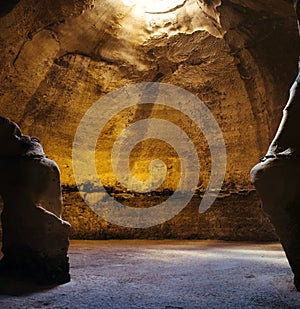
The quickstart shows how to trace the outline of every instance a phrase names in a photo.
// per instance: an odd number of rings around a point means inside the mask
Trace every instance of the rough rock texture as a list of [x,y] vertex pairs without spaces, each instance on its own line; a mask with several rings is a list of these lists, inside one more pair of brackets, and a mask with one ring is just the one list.
[[[36,134],[41,138],[46,152],[61,166],[65,204],[64,215],[73,225],[73,237],[187,237],[239,239],[276,239],[272,227],[259,208],[259,202],[252,190],[248,174],[251,168],[264,153],[277,127],[289,84],[295,75],[299,43],[296,39],[297,25],[291,1],[277,0],[258,1],[242,0],[207,1],[201,0],[175,1],[173,8],[131,6],[129,1],[87,0],[49,1],[21,0],[13,7],[7,8],[0,20],[1,79],[0,100],[0,114],[11,117],[20,124],[27,134]],[[191,136],[199,154],[201,169],[198,192],[193,201],[175,218],[160,226],[141,231],[122,229],[105,222],[91,211],[74,191],[75,186],[71,159],[73,139],[79,122],[90,106],[102,96],[125,85],[142,81],[156,81],[173,84],[184,88],[196,95],[209,107],[222,129],[228,152],[227,172],[222,195],[208,212],[202,215],[198,215],[196,201],[206,188],[210,174],[210,156],[206,141],[200,131],[178,114],[166,113],[162,117],[181,126]],[[99,156],[98,165],[108,167],[107,160],[112,142],[120,130],[137,118],[151,117],[153,111],[142,111],[132,108],[110,121],[103,136],[110,137],[102,141],[103,157]],[[138,199],[118,186],[109,168],[102,171],[104,183],[111,193],[133,204],[156,203],[166,190],[172,190],[178,179],[170,180],[163,189],[151,198]],[[154,147],[146,143],[133,153],[135,161],[151,148],[164,157],[170,166],[176,164],[176,159],[167,147]],[[147,176],[147,169],[138,165],[136,173],[142,178]]]
[[18,126],[6,118],[0,118],[0,141],[1,145],[0,154],[0,191],[4,205],[1,217],[3,231],[2,240],[2,251],[4,255],[0,262],[0,274],[26,275],[42,283],[63,283],[70,280],[67,252],[69,243],[68,238],[70,230],[69,223],[61,219],[62,201],[59,170],[55,162],[45,157],[43,150],[37,138],[22,135]]

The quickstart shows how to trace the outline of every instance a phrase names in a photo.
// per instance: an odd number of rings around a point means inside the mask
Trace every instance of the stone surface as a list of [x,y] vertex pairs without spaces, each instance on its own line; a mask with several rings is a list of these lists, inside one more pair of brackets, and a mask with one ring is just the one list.
[[[72,228],[70,236],[74,239],[164,239],[168,238],[179,239],[218,239],[229,240],[274,241],[279,240],[269,220],[260,208],[260,202],[259,198],[255,192],[234,194],[228,194],[228,196],[220,196],[211,208],[205,213],[200,215],[198,212],[200,198],[196,195],[179,215],[165,223],[157,226],[141,229],[133,229],[116,226],[101,219],[87,206],[78,193],[70,191],[64,194],[68,196],[64,202],[63,217],[71,223]],[[119,200],[128,205],[133,204],[141,207],[149,205],[151,201],[157,203],[166,197],[158,196],[154,196],[139,198],[130,198],[124,199],[121,193]]]
[[299,158],[284,158],[271,158],[255,166],[251,172],[252,180],[261,198],[263,210],[269,215],[271,221],[274,225],[294,274],[294,283],[300,293],[300,217],[299,196],[300,174],[300,162]]
[[247,309],[262,308],[284,308],[295,309],[299,307],[300,297],[292,283],[291,272],[282,249],[279,243],[270,244],[211,241],[136,241],[117,241],[71,241],[70,250],[70,257],[72,281],[53,289],[24,284],[22,281],[16,282],[9,281],[4,284],[0,281],[0,306],[7,309],[22,308],[78,308],[87,309],[108,308],[121,309],[125,308],[170,309],[204,309],[208,308],[219,309],[243,308]]
[[[299,128],[300,106],[300,73],[290,90],[290,97],[283,111],[283,116],[276,134],[263,160],[251,170],[251,178],[261,198],[264,211],[270,216],[271,221],[274,225],[294,274],[294,283],[300,293],[300,209],[299,205],[300,191],[300,134]],[[295,1],[298,18],[298,25],[300,20],[298,12],[300,5],[300,1]]]
[[251,175],[252,181],[261,197],[263,210],[269,215],[271,221],[274,225],[295,276],[295,285],[300,292],[300,222],[299,191],[300,184],[299,133],[299,118],[300,114],[299,105],[299,83],[296,81],[291,88],[288,102],[283,112],[283,117],[275,137],[270,146],[265,158],[251,170]]
[[0,271],[2,275],[23,275],[33,278],[41,283],[63,283],[70,280],[67,252],[69,243],[68,238],[70,230],[69,223],[61,219],[62,203],[59,169],[55,162],[45,157],[42,147],[37,138],[22,135],[18,126],[6,118],[0,117],[0,142],[1,146],[0,161],[0,194],[4,203],[1,218],[3,232],[2,239],[2,251],[4,255],[0,262]]
[[[231,195],[234,201],[237,193],[242,197],[238,212],[241,222],[251,222],[248,235],[243,233],[244,237],[251,239],[254,234],[260,239],[266,230],[272,231],[271,225],[262,226],[260,221],[267,222],[259,209],[256,197],[250,193],[248,200],[243,198],[243,192],[252,190],[249,178],[249,170],[265,152],[280,120],[279,112],[284,104],[289,83],[295,75],[299,43],[296,38],[297,26],[291,1],[278,0],[258,1],[245,0],[207,1],[201,0],[177,1],[176,10],[163,14],[164,8],[159,8],[159,14],[147,13],[127,5],[130,1],[87,0],[47,1],[22,0],[5,10],[0,20],[1,81],[0,98],[0,114],[16,120],[28,135],[36,134],[42,139],[46,153],[61,166],[61,178],[64,186],[65,214],[74,225],[73,235],[84,237],[108,234],[126,238],[128,233],[107,223],[89,210],[73,192],[75,186],[71,160],[73,139],[79,122],[90,106],[104,95],[125,85],[145,81],[156,81],[173,84],[184,88],[196,95],[209,107],[223,131],[228,156],[226,176],[222,195]],[[104,182],[111,192],[120,194],[107,160],[114,139],[120,131],[134,120],[152,116],[156,113],[182,127],[189,135],[196,146],[200,158],[201,174],[199,185],[200,194],[205,190],[210,176],[210,159],[209,150],[203,134],[181,115],[167,111],[143,110],[131,108],[116,116],[107,126],[102,143],[103,155],[97,156]],[[195,225],[199,224],[197,236],[205,238],[211,235],[235,239],[244,223],[234,223],[231,234],[215,226],[214,211],[201,216],[193,212],[183,211],[173,222],[154,228],[168,236],[168,226],[174,222],[188,222],[192,218]],[[176,165],[176,159],[168,147],[156,146],[144,142],[133,154],[133,161],[137,161],[135,173],[142,178],[147,178],[147,169],[143,161],[137,160],[146,156],[149,150],[162,156],[170,166]],[[218,215],[222,218],[227,218],[222,225],[230,226],[234,219],[238,207],[229,202],[229,197],[218,203]],[[173,228],[174,234],[183,237],[194,237],[187,223]],[[171,190],[176,184],[177,176],[165,183],[165,189]],[[130,230],[131,235],[143,234],[137,230]],[[206,232],[200,227],[208,225],[211,230]],[[274,238],[272,232],[268,239]],[[93,227],[86,223],[93,222]]]

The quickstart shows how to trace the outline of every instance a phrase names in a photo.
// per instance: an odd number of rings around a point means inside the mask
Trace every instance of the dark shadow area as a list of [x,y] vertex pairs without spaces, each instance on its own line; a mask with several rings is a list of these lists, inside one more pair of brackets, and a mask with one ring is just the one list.
[[20,296],[27,295],[35,293],[48,291],[56,287],[58,285],[40,285],[25,277],[16,276],[12,275],[8,275],[0,274],[0,295],[15,296]]
[[[0,197],[0,217],[1,219],[1,215],[3,210],[3,200],[1,194]],[[2,220],[0,220],[0,244],[2,241]],[[1,252],[0,254],[1,256]]]
[[[35,293],[46,291],[48,291],[56,287],[58,285],[44,285],[38,284],[31,279],[27,277],[13,274],[5,274],[2,269],[2,271],[0,274],[0,295],[12,296],[16,296],[29,295]],[[0,254],[0,259],[2,259],[3,255],[1,251]],[[2,243],[0,241],[0,247],[2,247]]]
[[20,0],[8,0],[10,1],[4,0],[0,0],[0,17],[2,17],[9,13],[17,4]]
[[[0,276],[0,295],[13,296],[17,296],[28,295],[45,291],[52,289],[58,285],[44,285],[38,284],[29,278],[28,277],[12,274],[5,274],[2,269]],[[1,219],[0,221],[0,248],[2,248],[2,241],[1,243],[2,235],[2,230]],[[2,214],[3,206],[3,201],[0,195],[0,214]],[[2,252],[0,252],[0,261],[3,256]]]

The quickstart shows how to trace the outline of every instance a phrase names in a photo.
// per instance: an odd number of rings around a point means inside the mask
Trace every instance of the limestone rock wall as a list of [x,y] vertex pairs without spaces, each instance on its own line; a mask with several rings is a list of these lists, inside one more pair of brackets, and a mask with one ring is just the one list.
[[[61,169],[65,203],[64,216],[73,225],[73,236],[82,238],[135,237],[188,237],[238,239],[276,239],[273,230],[259,208],[259,202],[250,183],[249,172],[251,168],[266,151],[281,117],[281,110],[286,101],[290,85],[296,75],[299,45],[296,20],[291,1],[275,0],[233,0],[213,1],[195,0],[179,1],[171,10],[155,12],[156,8],[146,15],[140,15],[136,8],[127,4],[131,1],[86,0],[49,1],[21,0],[3,9],[0,19],[0,114],[9,117],[19,124],[26,134],[39,136],[48,156],[57,162]],[[201,215],[197,214],[197,197],[175,218],[163,225],[146,230],[123,229],[110,224],[101,219],[88,208],[76,192],[72,166],[72,145],[77,126],[89,107],[102,96],[125,85],[145,81],[157,81],[176,85],[188,90],[199,97],[209,108],[218,122],[223,132],[227,150],[227,172],[221,196],[207,214]],[[199,153],[201,167],[200,192],[207,185],[210,171],[210,158],[205,138],[197,131],[193,138]],[[116,121],[111,127],[122,126],[139,117],[137,110],[131,109]],[[136,159],[148,148],[158,149],[161,155],[173,159],[167,148],[145,145],[134,151]],[[105,170],[105,186],[117,191],[116,182],[110,170]],[[107,139],[103,147],[108,152],[113,134],[110,126],[106,133]],[[172,180],[165,183],[165,189],[173,189]],[[189,122],[182,124],[184,130],[192,130]],[[168,114],[169,120],[176,122],[177,115]],[[97,164],[103,167],[107,164],[103,158]],[[147,174],[147,170],[142,168],[136,173]],[[152,19],[156,12],[160,18]]]

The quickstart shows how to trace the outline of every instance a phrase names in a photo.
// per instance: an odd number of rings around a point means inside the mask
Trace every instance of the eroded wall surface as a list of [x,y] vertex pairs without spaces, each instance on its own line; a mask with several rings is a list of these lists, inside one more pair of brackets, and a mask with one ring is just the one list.
[[[60,167],[64,193],[64,216],[73,226],[73,237],[90,238],[130,237],[183,237],[272,240],[276,237],[268,220],[260,210],[259,201],[250,183],[249,171],[265,153],[280,120],[282,108],[285,104],[290,86],[296,75],[299,45],[296,20],[291,1],[278,0],[256,1],[202,1],[194,0],[180,1],[171,8],[154,8],[141,10],[129,1],[90,0],[46,1],[22,0],[3,11],[0,21],[1,79],[0,96],[0,114],[17,122],[26,133],[40,138],[49,157],[57,162]],[[207,213],[198,215],[199,198],[197,194],[189,205],[175,218],[159,226],[143,230],[118,227],[103,220],[84,203],[77,192],[72,167],[72,144],[78,124],[88,109],[95,102],[106,94],[126,85],[145,81],[163,82],[181,87],[196,95],[207,105],[222,129],[227,151],[227,171],[221,195]],[[177,157],[168,146],[145,143],[138,146],[132,154],[132,163],[142,158],[140,163],[132,164],[133,171],[142,179],[147,178],[148,172],[146,165],[149,151],[157,154],[168,163],[170,177],[150,201],[145,197],[139,198],[119,188],[108,163],[112,143],[122,128],[146,115],[149,119],[155,114],[173,122],[189,133],[198,151],[201,172],[198,191],[200,195],[206,188],[210,175],[211,159],[207,143],[200,131],[178,114],[153,108],[141,111],[136,106],[125,111],[108,124],[101,146],[103,155],[98,157],[97,165],[102,172],[103,182],[116,198],[138,207],[161,201],[169,190],[173,191],[178,179],[176,172]]]

